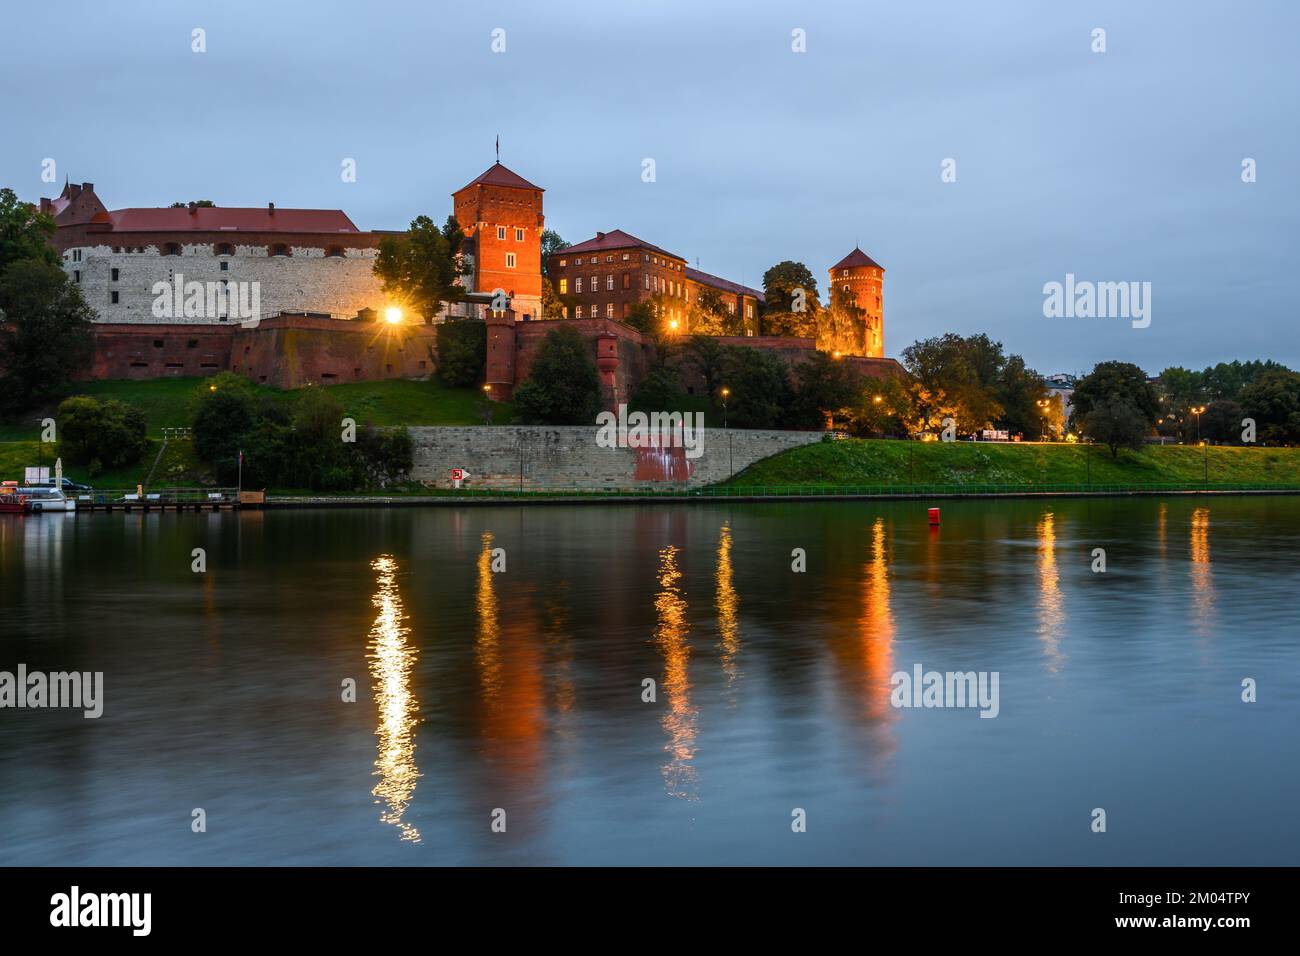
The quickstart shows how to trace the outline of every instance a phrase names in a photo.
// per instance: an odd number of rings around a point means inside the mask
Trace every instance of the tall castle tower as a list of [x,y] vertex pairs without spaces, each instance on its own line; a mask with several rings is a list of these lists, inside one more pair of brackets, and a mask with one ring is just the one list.
[[861,354],[870,357],[883,357],[883,268],[856,246],[853,251],[829,269],[830,288],[836,292],[850,296],[865,314],[865,330]]
[[492,293],[500,288],[511,300],[511,310],[520,320],[541,319],[541,236],[544,226],[542,188],[535,186],[501,164],[499,160],[491,168],[453,194],[454,216],[467,237],[466,247],[474,268],[466,280],[470,291]]

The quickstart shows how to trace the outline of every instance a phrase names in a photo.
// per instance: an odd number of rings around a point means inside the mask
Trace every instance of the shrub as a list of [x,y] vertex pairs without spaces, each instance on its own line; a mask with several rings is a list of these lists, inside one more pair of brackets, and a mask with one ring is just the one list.
[[140,460],[147,446],[145,416],[140,410],[116,400],[101,402],[86,396],[75,396],[65,400],[59,405],[56,416],[61,455],[70,463],[79,465],[97,463],[100,469],[110,469],[132,464]]
[[437,362],[437,377],[446,384],[455,387],[473,386],[483,379],[486,356],[486,324],[477,320],[446,321],[438,326],[436,334]]
[[540,347],[529,377],[514,393],[515,409],[525,424],[587,424],[593,422],[601,404],[601,391],[599,375],[588,343],[576,329],[567,326],[548,332]]

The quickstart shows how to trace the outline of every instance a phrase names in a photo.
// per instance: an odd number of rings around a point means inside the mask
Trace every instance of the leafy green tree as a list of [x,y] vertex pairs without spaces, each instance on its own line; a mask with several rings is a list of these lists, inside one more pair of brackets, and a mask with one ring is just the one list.
[[1201,431],[1204,438],[1211,441],[1221,443],[1239,443],[1243,428],[1241,422],[1246,417],[1243,407],[1235,401],[1226,399],[1213,400],[1206,406],[1206,410],[1201,417]]
[[1238,399],[1242,390],[1256,381],[1267,372],[1276,371],[1290,371],[1286,366],[1271,360],[1254,360],[1243,362],[1235,360],[1229,363],[1222,362],[1206,369],[1200,374],[1204,385],[1205,396],[1211,399]]
[[469,264],[458,257],[464,238],[463,232],[454,218],[450,216],[440,231],[428,216],[418,216],[405,234],[382,237],[373,269],[374,275],[381,280],[383,293],[387,296],[422,316],[429,325],[445,303],[462,302],[466,290],[456,281],[470,270]]
[[592,424],[601,406],[601,386],[591,347],[579,332],[570,325],[548,331],[541,344],[527,380],[514,390],[514,401],[516,412],[525,424]]
[[943,336],[917,341],[902,352],[903,363],[923,387],[915,406],[923,412],[940,395],[945,404],[959,431],[970,435],[1000,419],[1004,410],[996,396],[1002,367],[1005,363],[1001,345],[982,334],[965,337],[950,333]]
[[9,265],[22,260],[37,260],[55,266],[60,265],[60,257],[52,245],[56,229],[53,218],[41,212],[32,204],[20,201],[12,189],[3,187],[0,191],[0,275]]
[[883,378],[868,378],[863,380],[862,387],[849,407],[836,415],[836,426],[857,437],[890,437],[903,438],[907,436],[909,422],[915,415],[912,393],[906,382],[894,375]]
[[414,444],[411,434],[405,427],[380,429],[370,425],[364,425],[357,433],[357,450],[361,456],[367,483],[381,487],[385,487],[408,476],[414,465]]
[[1049,432],[1059,434],[1063,424],[1063,405],[1059,397],[1049,392],[1042,378],[1035,370],[1028,368],[1020,355],[1012,355],[1005,361],[997,375],[993,396],[1003,410],[998,422],[1012,434],[1039,435],[1044,429],[1044,418]]
[[793,397],[793,393],[786,367],[780,358],[768,351],[742,346],[729,346],[726,350],[726,383],[730,393],[728,400],[728,418],[731,425],[743,428],[777,428],[782,424]]
[[238,455],[259,419],[250,388],[234,376],[219,376],[206,386],[201,387],[192,405],[191,418],[191,440],[195,455],[214,469],[222,483],[233,481],[238,468]]
[[814,331],[819,350],[854,355],[866,355],[866,311],[858,307],[852,294],[832,284],[829,308],[818,315]]
[[487,350],[486,326],[484,322],[472,319],[442,322],[436,329],[437,377],[446,384],[455,387],[466,387],[477,384],[483,379]]
[[827,415],[834,415],[853,404],[861,389],[857,374],[844,362],[819,351],[793,369],[794,393],[783,420],[789,427],[815,429],[825,425]]
[[[194,201],[193,205],[198,208],[215,208],[216,205],[214,201],[206,199]],[[175,202],[171,204],[171,208],[188,208],[190,204],[186,202]]]
[[1130,363],[1110,361],[1097,364],[1092,372],[1080,379],[1072,396],[1073,415],[1077,423],[1086,423],[1090,412],[1112,398],[1127,402],[1141,415],[1149,434],[1159,416],[1159,404],[1157,395],[1142,369]]
[[685,399],[676,370],[667,366],[659,366],[650,369],[633,392],[628,402],[629,409],[650,412],[660,411],[665,412],[683,410]]
[[815,313],[820,307],[816,279],[806,265],[798,261],[785,260],[769,268],[763,275],[764,298],[767,309],[774,313]]
[[546,278],[550,279],[549,264],[550,256],[570,247],[570,243],[564,240],[555,230],[545,229],[540,237],[542,275]]
[[693,335],[685,342],[682,352],[682,363],[698,372],[704,383],[706,393],[711,401],[715,401],[722,386],[726,368],[726,355],[724,347],[718,342],[717,338],[706,334]]
[[87,368],[93,356],[94,344],[92,325],[93,311],[60,267],[40,258],[27,258],[9,263],[0,274],[0,314],[0,402],[7,409],[21,409],[33,406],[64,391],[76,374]]
[[103,470],[125,466],[139,461],[147,447],[145,414],[139,409],[116,400],[101,401],[85,396],[75,396],[64,400],[57,409],[56,418],[60,442],[59,454],[71,464],[88,466],[93,477]]
[[698,334],[714,336],[743,334],[743,321],[739,315],[727,309],[720,291],[712,287],[702,286],[695,300],[691,305],[688,318],[688,324],[691,331]]
[[1269,443],[1290,444],[1300,442],[1300,373],[1275,369],[1264,373],[1254,382],[1241,390],[1240,403],[1247,416],[1255,419],[1258,439]]
[[1117,458],[1120,448],[1140,449],[1151,429],[1147,415],[1128,398],[1120,395],[1109,395],[1091,405],[1082,420],[1087,437],[1106,445],[1110,450],[1113,458]]

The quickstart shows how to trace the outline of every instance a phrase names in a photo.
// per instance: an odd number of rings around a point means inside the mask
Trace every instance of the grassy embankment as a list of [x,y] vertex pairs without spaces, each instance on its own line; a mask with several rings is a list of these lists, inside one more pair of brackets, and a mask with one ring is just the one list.
[[[1191,446],[1149,446],[1139,451],[1121,450],[1116,459],[1104,447],[1063,444],[925,443],[878,440],[843,440],[800,447],[757,462],[725,483],[730,486],[824,486],[832,489],[872,486],[1081,485],[1172,485],[1196,487],[1205,483],[1207,448]],[[1300,448],[1230,447],[1208,447],[1209,484],[1300,485]]]
[[[483,425],[483,397],[477,389],[451,389],[435,381],[388,380],[323,386],[359,424],[393,425]],[[151,469],[162,443],[162,428],[189,425],[192,396],[204,386],[201,378],[171,378],[143,381],[118,380],[80,383],[71,393],[104,400],[115,399],[144,410],[148,424],[149,447],[139,463],[89,477],[85,469],[65,463],[65,476],[101,488],[130,488],[141,482]],[[21,479],[24,466],[36,465],[39,451],[45,465],[52,465],[52,449],[38,449],[39,419],[54,415],[55,407],[25,413],[20,421],[0,422],[0,479]],[[194,458],[188,441],[170,442],[153,475],[152,486],[208,484],[211,480],[206,468]],[[254,384],[253,391],[292,408],[305,390],[284,391]],[[497,403],[493,405],[494,424],[509,422],[514,412],[508,404]]]

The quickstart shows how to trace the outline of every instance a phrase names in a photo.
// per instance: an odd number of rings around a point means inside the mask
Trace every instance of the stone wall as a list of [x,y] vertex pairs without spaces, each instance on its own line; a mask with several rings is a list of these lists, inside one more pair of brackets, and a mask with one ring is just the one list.
[[596,426],[498,426],[490,427],[409,427],[415,444],[414,479],[439,487],[451,487],[451,469],[460,467],[471,475],[464,487],[535,490],[623,490],[641,488],[697,487],[721,481],[756,461],[785,450],[821,440],[823,433],[709,429],[702,433],[702,454],[696,459],[686,459],[682,448],[603,448],[596,444]]

